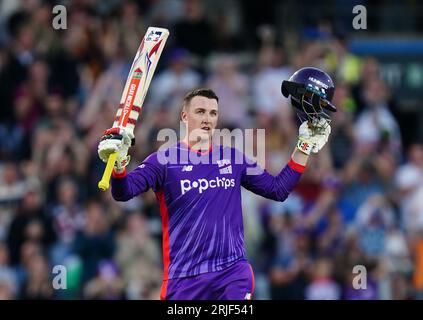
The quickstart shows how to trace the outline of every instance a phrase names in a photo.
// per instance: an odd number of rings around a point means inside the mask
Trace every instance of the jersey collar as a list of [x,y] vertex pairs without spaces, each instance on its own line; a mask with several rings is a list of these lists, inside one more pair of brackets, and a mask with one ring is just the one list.
[[200,155],[204,155],[212,151],[213,147],[212,143],[210,143],[209,148],[208,150],[202,151],[198,150],[194,150],[192,147],[192,145],[187,144],[185,141],[181,140],[180,143],[181,144],[185,146],[185,147],[191,151],[196,153]]

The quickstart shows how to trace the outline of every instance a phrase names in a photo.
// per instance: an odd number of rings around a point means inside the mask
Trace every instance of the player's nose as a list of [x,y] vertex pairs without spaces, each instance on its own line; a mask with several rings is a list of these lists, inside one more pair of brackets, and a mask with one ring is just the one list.
[[206,124],[210,124],[210,118],[209,114],[206,113],[203,119],[203,122]]

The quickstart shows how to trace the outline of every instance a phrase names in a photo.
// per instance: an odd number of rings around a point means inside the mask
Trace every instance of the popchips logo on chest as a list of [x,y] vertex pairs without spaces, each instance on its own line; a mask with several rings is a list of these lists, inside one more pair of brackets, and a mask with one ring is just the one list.
[[231,188],[235,186],[235,179],[228,179],[224,177],[222,178],[217,177],[214,179],[209,180],[205,179],[200,179],[193,181],[186,179],[180,181],[181,191],[182,195],[194,188],[195,189],[197,189],[200,194],[204,191],[210,188],[224,188],[225,190],[231,187]]

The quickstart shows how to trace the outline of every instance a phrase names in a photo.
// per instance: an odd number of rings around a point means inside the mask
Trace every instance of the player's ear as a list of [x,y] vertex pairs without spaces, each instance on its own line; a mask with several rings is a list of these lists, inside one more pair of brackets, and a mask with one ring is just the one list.
[[187,113],[185,109],[185,107],[181,112],[181,120],[186,123],[187,121]]

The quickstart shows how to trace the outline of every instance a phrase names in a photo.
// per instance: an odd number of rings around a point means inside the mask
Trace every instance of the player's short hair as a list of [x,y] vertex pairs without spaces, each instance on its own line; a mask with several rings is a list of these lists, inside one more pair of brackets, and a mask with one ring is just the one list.
[[201,88],[199,89],[195,89],[187,93],[184,98],[182,104],[182,110],[186,110],[184,109],[189,105],[191,101],[194,97],[199,96],[205,97],[210,99],[214,99],[218,102],[219,102],[219,98],[213,90],[205,88]]

